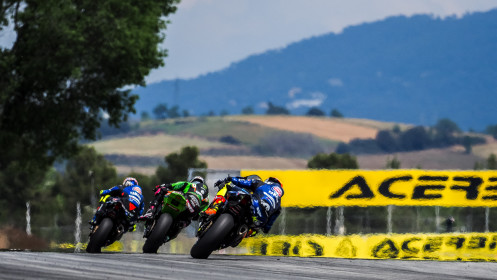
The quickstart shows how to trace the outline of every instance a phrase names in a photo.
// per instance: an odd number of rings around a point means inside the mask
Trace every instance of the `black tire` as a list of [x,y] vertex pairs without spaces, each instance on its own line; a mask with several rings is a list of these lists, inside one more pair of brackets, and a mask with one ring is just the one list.
[[167,213],[163,213],[159,218],[156,223],[152,231],[149,235],[143,247],[143,253],[156,253],[161,245],[164,244],[167,234],[173,222],[173,219],[171,215]]
[[86,250],[89,253],[101,253],[101,248],[104,246],[113,227],[113,221],[109,218],[104,218],[98,226],[98,227],[95,232],[91,235]]
[[233,216],[225,213],[220,215],[220,216],[201,238],[198,239],[191,249],[190,253],[193,258],[200,259],[207,259],[214,250],[218,249],[224,239],[229,233],[235,225]]

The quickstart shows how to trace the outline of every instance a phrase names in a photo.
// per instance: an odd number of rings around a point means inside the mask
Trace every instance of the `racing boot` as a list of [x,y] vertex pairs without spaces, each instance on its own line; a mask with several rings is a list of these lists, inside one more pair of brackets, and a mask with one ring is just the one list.
[[159,204],[157,199],[153,201],[152,201],[150,205],[148,210],[142,215],[138,217],[138,220],[141,221],[145,221],[153,219],[153,216],[155,209],[158,205]]
[[143,221],[152,219],[153,215],[154,205],[151,205],[149,209],[145,212],[146,213],[138,217],[138,220]]

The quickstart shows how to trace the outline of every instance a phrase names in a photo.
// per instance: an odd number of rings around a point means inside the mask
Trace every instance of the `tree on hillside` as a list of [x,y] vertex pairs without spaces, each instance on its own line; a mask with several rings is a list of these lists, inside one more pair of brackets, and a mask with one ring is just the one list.
[[497,157],[494,153],[490,154],[484,162],[480,162],[480,161],[475,162],[474,167],[475,170],[482,170],[486,169],[493,170],[497,170]]
[[268,102],[268,108],[266,112],[267,115],[289,115],[290,113],[286,108],[279,106],[274,105],[270,102]]
[[248,107],[244,107],[241,112],[244,115],[250,115],[254,114],[254,110],[252,106],[246,106]]
[[399,144],[403,151],[407,151],[422,150],[430,146],[430,138],[428,133],[424,127],[420,126],[415,127],[411,128],[404,132],[400,137],[400,142]]
[[49,205],[56,204],[60,218],[65,219],[66,225],[69,221],[74,220],[74,210],[78,201],[83,205],[91,205],[96,208],[98,201],[98,194],[100,190],[112,187],[120,183],[115,167],[100,154],[97,153],[93,147],[89,147],[83,146],[79,153],[67,161],[65,165],[65,170],[56,181],[52,189],[47,194],[46,190],[36,193],[36,197],[45,197],[46,200],[36,199],[32,202],[34,209],[38,209],[42,212],[45,205]]
[[[127,0],[95,1],[91,0],[45,1],[32,1],[10,0],[0,2],[0,32],[10,21],[17,36],[11,48],[0,48],[0,155],[0,172],[11,175],[24,173],[32,179],[37,170],[45,170],[58,158],[75,155],[80,139],[96,139],[98,127],[103,119],[102,112],[108,115],[108,124],[115,126],[127,119],[128,114],[134,112],[134,106],[137,96],[131,95],[127,85],[145,85],[144,77],[148,75],[151,69],[161,66],[167,53],[157,47],[165,39],[161,32],[166,26],[165,18],[176,10],[177,0],[154,1],[150,0],[136,1]],[[16,181],[13,185],[1,180],[0,184],[20,191],[33,185],[29,182]]]
[[307,167],[313,169],[356,169],[359,167],[357,161],[355,157],[349,154],[342,154],[333,153],[329,154],[318,154],[311,158],[307,163]]
[[492,135],[494,139],[497,139],[497,125],[490,125],[485,129],[485,133]]
[[181,114],[179,112],[179,106],[177,105],[175,105],[169,109],[168,113],[168,117],[171,118],[177,118],[181,117]]
[[472,150],[472,138],[469,136],[464,136],[462,139],[462,145],[463,145],[465,149],[465,153],[467,154],[471,154]]
[[98,131],[100,137],[103,137],[111,135],[115,135],[128,132],[131,130],[131,126],[129,122],[123,122],[119,124],[119,127],[115,127],[108,124],[107,122],[103,121]]
[[180,153],[172,153],[166,156],[165,161],[168,167],[159,166],[156,171],[156,176],[159,182],[164,183],[168,183],[187,179],[188,173],[188,168],[207,168],[207,164],[205,162],[198,159],[199,151],[197,147],[191,146],[186,146],[181,149]]
[[381,151],[389,152],[393,152],[398,150],[399,145],[394,133],[387,130],[382,130],[377,133],[375,140],[376,138],[377,145],[383,150]]
[[330,114],[331,117],[338,118],[343,118],[344,116],[341,112],[336,109],[333,109]]
[[493,170],[497,170],[497,157],[496,155],[492,153],[492,155],[491,153],[487,159],[487,169]]
[[388,158],[387,161],[386,166],[384,166],[388,169],[399,169],[401,167],[401,163],[397,158],[395,155],[392,159]]
[[306,114],[308,116],[324,116],[325,114],[322,110],[317,107],[313,107],[309,109]]
[[337,146],[335,150],[336,153],[341,154],[350,153],[351,151],[350,147],[347,143],[341,142],[337,145]]
[[444,119],[440,119],[437,123],[433,128],[435,132],[434,140],[435,144],[436,145],[443,146],[447,146],[451,145],[456,144],[457,140],[454,134],[456,133],[460,133],[461,131],[457,124],[449,119],[445,118]]
[[220,142],[235,145],[239,145],[243,143],[238,139],[230,135],[226,135],[219,138],[219,140]]
[[461,131],[458,125],[454,122],[447,118],[442,118],[444,119],[440,119],[434,127],[434,128],[438,133],[443,134],[450,134],[454,133],[461,132]]
[[153,112],[155,119],[159,120],[163,120],[167,118],[168,116],[168,109],[167,104],[161,103],[154,107]]
[[150,116],[148,112],[144,111],[141,113],[141,121],[146,121],[150,120]]

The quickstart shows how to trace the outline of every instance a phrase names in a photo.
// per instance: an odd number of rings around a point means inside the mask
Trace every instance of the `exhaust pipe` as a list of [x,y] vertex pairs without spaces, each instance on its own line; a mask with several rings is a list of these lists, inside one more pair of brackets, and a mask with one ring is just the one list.
[[243,226],[242,224],[238,230],[238,235],[241,236],[245,236],[247,234],[248,230],[249,229],[247,225],[243,224]]

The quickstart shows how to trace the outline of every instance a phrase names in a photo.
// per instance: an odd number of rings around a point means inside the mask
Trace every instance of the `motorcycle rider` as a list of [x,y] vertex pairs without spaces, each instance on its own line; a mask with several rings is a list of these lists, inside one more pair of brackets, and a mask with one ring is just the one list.
[[208,198],[208,188],[206,184],[204,179],[200,176],[196,176],[188,182],[184,181],[180,181],[175,183],[169,184],[163,184],[159,185],[154,188],[154,200],[150,202],[149,208],[144,215],[139,217],[139,220],[147,220],[152,218],[154,210],[160,203],[163,199],[165,194],[170,190],[181,191],[185,193],[185,198],[187,198],[187,207],[191,214],[192,219],[197,219],[200,212],[206,209],[209,205]]
[[[136,223],[138,216],[142,214],[144,209],[144,198],[142,194],[142,190],[138,183],[136,179],[132,177],[126,177],[121,185],[117,185],[109,189],[103,190],[100,191],[100,203],[102,204],[106,200],[108,195],[113,196],[117,196],[128,197],[129,201],[129,209],[130,215],[128,216],[128,220],[131,226],[128,230],[133,232],[136,228]],[[99,213],[98,211],[99,207],[93,218],[89,223],[93,226],[95,225],[97,216]]]
[[[281,212],[281,199],[284,194],[283,188],[281,183],[277,178],[271,177],[267,178],[264,182],[258,175],[253,175],[245,177],[232,177],[228,175],[226,179],[218,180],[215,184],[215,186],[220,186],[229,182],[235,185],[252,191],[252,205],[251,207],[253,223],[253,227],[256,229],[262,228],[263,233],[268,233],[270,230],[273,224]],[[225,195],[227,191],[226,185],[220,189],[210,206],[204,213],[208,215],[213,215],[217,212],[221,203],[225,202]],[[258,232],[249,232],[248,236],[253,236]]]

